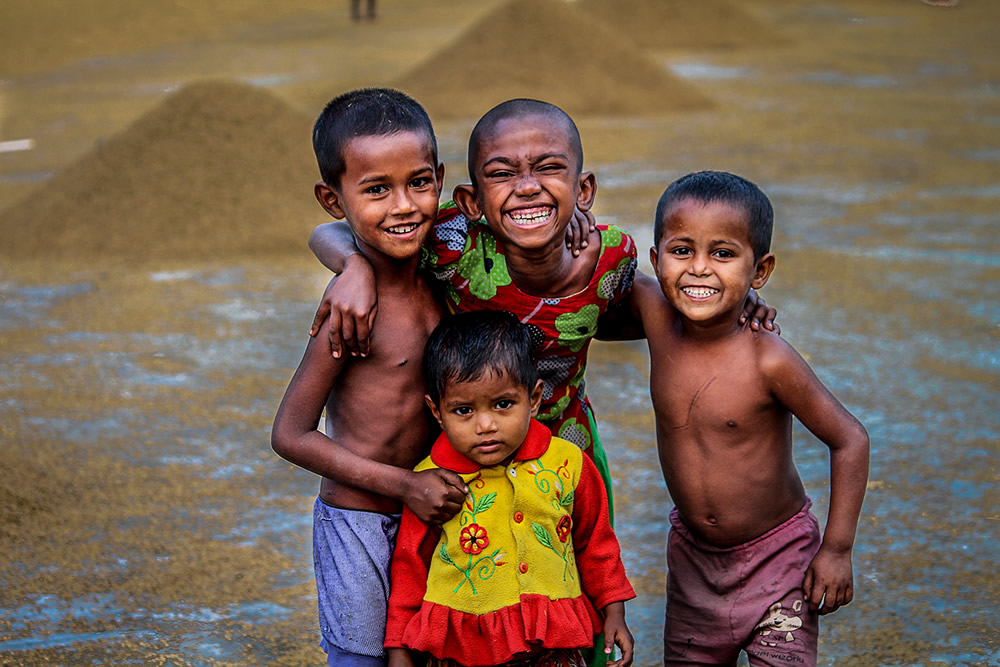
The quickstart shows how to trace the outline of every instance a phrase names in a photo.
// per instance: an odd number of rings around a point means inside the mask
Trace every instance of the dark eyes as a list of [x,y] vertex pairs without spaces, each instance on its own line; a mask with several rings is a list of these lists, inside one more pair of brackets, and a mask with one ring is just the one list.
[[724,249],[718,249],[714,254],[720,258],[727,259],[735,257],[734,253],[728,250]]
[[429,186],[432,182],[431,178],[427,177],[417,177],[411,181],[410,186],[416,188],[423,188]]
[[384,194],[388,191],[388,187],[384,185],[374,185],[365,189],[365,193],[373,195],[379,195]]
[[513,400],[504,399],[497,402],[496,405],[497,409],[503,410],[510,409],[514,404]]

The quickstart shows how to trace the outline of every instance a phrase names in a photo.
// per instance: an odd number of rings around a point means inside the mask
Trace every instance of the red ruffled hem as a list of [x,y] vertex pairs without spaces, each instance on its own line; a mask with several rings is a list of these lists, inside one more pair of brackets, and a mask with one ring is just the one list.
[[452,659],[470,667],[501,664],[534,648],[581,648],[593,646],[594,636],[602,630],[602,619],[584,597],[552,600],[543,595],[527,594],[520,596],[521,603],[479,616],[464,613],[424,600],[417,614],[407,624],[400,642],[396,645],[387,638],[386,646],[399,646],[426,652],[436,657]]

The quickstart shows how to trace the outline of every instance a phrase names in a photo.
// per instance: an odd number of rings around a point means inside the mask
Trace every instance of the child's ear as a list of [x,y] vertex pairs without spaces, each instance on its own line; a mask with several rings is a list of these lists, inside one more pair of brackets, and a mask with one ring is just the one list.
[[344,219],[346,215],[341,202],[339,194],[330,186],[324,181],[318,181],[314,187],[314,193],[317,200],[323,209],[327,211],[331,216],[337,219]]
[[580,176],[580,189],[577,198],[577,208],[585,212],[590,210],[595,200],[597,188],[596,178],[592,172],[582,172]]
[[544,383],[543,379],[539,379],[534,387],[531,391],[529,396],[531,409],[530,412],[532,419],[537,415],[542,400]]
[[753,288],[758,290],[765,285],[775,266],[775,257],[772,253],[768,253],[759,259],[756,264],[755,273],[751,285]]
[[470,221],[478,221],[482,216],[482,212],[479,205],[475,188],[472,184],[459,184],[454,188],[452,196],[457,206],[464,216]]
[[425,394],[425,401],[427,406],[430,410],[432,414],[442,428],[443,428],[443,424],[438,406],[435,404],[429,395]]
[[445,167],[444,163],[439,163],[436,170],[437,184],[438,190],[439,192],[443,189],[445,172]]
[[655,245],[650,247],[649,254],[650,261],[652,266],[654,276],[658,276],[658,251]]

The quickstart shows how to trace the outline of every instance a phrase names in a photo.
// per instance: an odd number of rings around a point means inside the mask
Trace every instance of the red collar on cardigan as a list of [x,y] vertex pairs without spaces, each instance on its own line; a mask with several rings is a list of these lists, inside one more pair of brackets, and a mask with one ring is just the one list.
[[[432,446],[430,455],[433,463],[439,467],[461,474],[473,473],[479,471],[482,467],[453,448],[443,431]],[[514,461],[530,460],[538,458],[547,451],[552,435],[548,428],[533,418],[530,423],[528,432],[524,441],[514,454]]]

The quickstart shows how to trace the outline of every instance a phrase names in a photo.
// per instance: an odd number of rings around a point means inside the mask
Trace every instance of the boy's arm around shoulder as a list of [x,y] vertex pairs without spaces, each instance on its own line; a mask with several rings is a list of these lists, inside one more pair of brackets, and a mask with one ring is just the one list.
[[277,454],[290,462],[314,473],[346,485],[367,490],[402,502],[414,508],[422,519],[432,522],[443,521],[457,513],[467,491],[460,477],[447,470],[434,470],[418,473],[361,456],[317,430],[318,424],[336,379],[352,361],[348,359],[335,359],[328,354],[325,347],[327,322],[323,325],[322,335],[310,339],[303,357],[288,387],[276,414],[272,428],[271,445]]
[[858,521],[867,485],[870,446],[868,434],[863,426],[833,395],[822,383],[801,356],[786,342],[770,332],[758,332],[758,365],[772,395],[830,449],[830,507],[821,547],[807,571],[803,586],[812,609],[826,615],[853,599],[853,576],[851,557]]
[[596,339],[608,341],[635,340],[646,338],[646,324],[643,317],[650,317],[658,299],[668,306],[655,279],[636,269],[632,287],[628,294],[599,318]]

